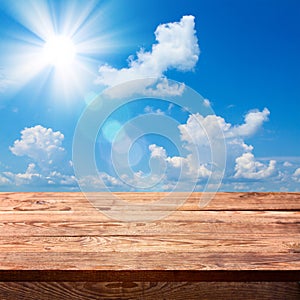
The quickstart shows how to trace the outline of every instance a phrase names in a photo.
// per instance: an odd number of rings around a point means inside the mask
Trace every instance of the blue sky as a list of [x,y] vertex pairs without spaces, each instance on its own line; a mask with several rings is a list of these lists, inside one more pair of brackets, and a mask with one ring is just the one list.
[[[0,1],[0,191],[74,191],[92,186],[100,190],[104,185],[111,190],[143,190],[144,183],[148,183],[146,190],[173,190],[181,170],[183,189],[190,189],[196,177],[194,189],[202,191],[212,176],[212,161],[203,139],[201,123],[210,138],[218,138],[214,130],[216,123],[224,135],[223,141],[227,148],[226,157],[227,162],[220,190],[231,191],[298,191],[300,180],[300,57],[300,3],[296,0],[278,0],[146,1],[129,0],[123,1]],[[81,115],[90,108],[93,101],[102,101],[103,111],[110,110],[110,104],[101,98],[103,91],[130,81],[156,76],[165,90],[161,91],[157,82],[138,88],[151,88],[152,94],[139,101],[128,103],[114,112],[104,123],[94,141],[98,177],[94,175],[78,178],[73,169],[75,161],[72,155],[75,130]],[[177,125],[168,129],[172,139],[154,134],[147,134],[135,142],[130,139],[132,132],[121,132],[113,146],[114,137],[125,123],[138,116],[160,116],[157,122],[162,129],[165,125],[164,119],[176,119]],[[132,142],[128,144],[130,173],[127,169],[117,172],[112,164],[111,151],[127,145],[124,136]],[[191,102],[192,112],[184,110],[186,95],[188,88],[198,91],[201,104]],[[206,106],[213,115],[201,114]],[[171,101],[179,96],[181,107]],[[170,101],[160,101],[161,97],[167,97]],[[200,159],[196,159],[196,153],[200,153]]]

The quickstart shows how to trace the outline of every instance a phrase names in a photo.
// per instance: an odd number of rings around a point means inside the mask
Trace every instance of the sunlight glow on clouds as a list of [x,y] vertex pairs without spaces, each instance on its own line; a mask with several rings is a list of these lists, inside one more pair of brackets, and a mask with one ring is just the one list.
[[104,65],[99,68],[99,75],[96,82],[103,85],[110,86],[116,85],[124,82],[142,78],[153,77],[155,78],[163,76],[164,72],[170,69],[176,69],[180,71],[185,71],[192,70],[197,63],[200,52],[194,27],[195,25],[194,16],[183,16],[179,22],[170,23],[159,25],[155,31],[155,35],[157,43],[153,45],[151,51],[148,52],[143,49],[141,49],[137,52],[136,57],[132,56],[129,57],[129,66],[126,68],[118,69],[108,65]]

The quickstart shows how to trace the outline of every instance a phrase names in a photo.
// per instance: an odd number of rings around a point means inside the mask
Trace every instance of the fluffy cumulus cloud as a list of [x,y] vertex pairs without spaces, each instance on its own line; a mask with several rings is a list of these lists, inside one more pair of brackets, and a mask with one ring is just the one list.
[[41,169],[47,168],[51,165],[58,161],[63,156],[65,149],[61,146],[64,139],[64,135],[58,131],[54,131],[50,128],[46,128],[40,125],[38,125],[33,127],[27,128],[21,131],[21,139],[15,141],[13,145],[10,149],[13,154],[17,156],[27,156],[38,164]]
[[[181,134],[182,140],[189,142],[195,142],[198,144],[202,144],[209,143],[208,137],[210,136],[216,139],[220,139],[233,140],[240,139],[242,145],[243,144],[242,139],[253,135],[262,127],[263,123],[267,121],[270,113],[268,109],[264,108],[262,111],[256,110],[251,111],[246,114],[244,118],[244,123],[240,125],[236,125],[232,126],[232,124],[226,122],[225,119],[220,116],[213,115],[203,116],[198,113],[189,116],[187,123],[179,126],[179,129]],[[201,125],[199,128],[199,123]]]
[[[189,116],[186,123],[178,126],[180,136],[185,148],[188,152],[186,156],[168,156],[167,150],[160,146],[154,144],[149,146],[149,150],[152,158],[163,160],[167,165],[167,179],[171,181],[175,170],[182,172],[184,178],[188,179],[194,176],[198,176],[199,180],[206,179],[212,175],[210,167],[210,163],[212,163],[210,146],[215,145],[217,140],[223,140],[227,149],[227,166],[225,174],[226,181],[236,182],[242,179],[247,180],[259,180],[268,178],[276,174],[276,161],[262,162],[256,159],[253,153],[253,146],[246,143],[245,139],[255,134],[268,119],[270,112],[266,108],[261,111],[257,110],[253,110],[245,114],[244,123],[239,125],[233,125],[226,122],[224,118],[214,115],[203,116],[198,113]],[[241,188],[240,181],[236,188]]]
[[[151,51],[145,51],[144,49],[140,49],[135,56],[131,56],[128,58],[129,63],[128,67],[118,69],[108,65],[102,65],[99,69],[99,75],[96,82],[106,86],[113,86],[127,81],[150,77],[161,77],[168,69],[175,69],[181,71],[185,71],[192,70],[197,63],[200,52],[196,35],[194,17],[192,16],[183,16],[179,22],[168,23],[159,25],[155,32],[156,43],[152,45]],[[163,91],[166,92],[166,86]]]
[[274,174],[275,170],[276,162],[275,160],[270,160],[269,164],[267,166],[260,162],[256,160],[253,154],[249,152],[245,152],[241,157],[236,158],[236,163],[235,170],[236,172],[234,176],[236,178],[257,179],[263,179],[269,177]]
[[[260,130],[264,122],[268,120],[269,113],[267,109],[248,112],[245,116],[244,122],[239,125],[229,124],[224,118],[214,115],[203,116],[198,113],[189,116],[186,122],[178,126],[178,133],[182,143],[181,155],[169,155],[167,149],[157,144],[150,144],[148,148],[150,173],[142,169],[137,171],[117,175],[112,173],[101,172],[98,177],[87,176],[79,180],[82,187],[87,190],[95,190],[99,191],[109,189],[113,191],[155,190],[172,190],[181,178],[179,186],[183,190],[190,190],[191,186],[195,184],[196,189],[202,190],[207,180],[214,175],[211,168],[211,156],[209,136],[216,140],[223,139],[227,148],[227,165],[223,185],[223,190],[259,190],[268,189],[269,178],[278,185],[278,189],[293,188],[287,184],[290,180],[296,184],[300,183],[300,170],[295,163],[278,162],[273,159],[257,159],[254,155],[254,148],[247,143],[247,137],[253,135]],[[0,186],[5,189],[11,187],[18,189],[29,187],[47,190],[57,188],[67,190],[74,190],[78,188],[77,181],[72,171],[72,164],[63,156],[66,152],[63,146],[64,135],[58,131],[38,125],[34,127],[22,129],[20,139],[16,140],[10,149],[13,154],[27,157],[29,163],[23,172],[13,172],[5,170],[0,175]],[[153,111],[153,107],[147,107],[146,111]],[[274,189],[273,185],[269,186]]]
[[40,125],[39,125],[21,130],[21,138],[15,141],[10,148],[10,150],[14,155],[27,157],[29,161],[28,165],[25,171],[19,172],[3,171],[0,177],[0,185],[19,189],[26,188],[43,188],[47,189],[53,187],[67,187],[71,189],[76,188],[77,184],[76,178],[72,173],[71,165],[65,156],[66,152],[62,145],[65,136],[59,131],[55,131],[50,128],[46,128]]
[[247,137],[252,135],[255,134],[265,121],[267,121],[270,114],[270,111],[266,108],[265,107],[263,111],[256,110],[250,111],[250,112],[246,114],[244,124],[232,127],[228,132],[227,134],[228,136],[233,135],[231,136]]
[[254,146],[246,144],[245,139],[253,135],[262,127],[263,123],[267,121],[270,113],[268,109],[266,108],[261,111],[257,110],[250,111],[246,114],[244,119],[244,123],[239,125],[233,125],[225,121],[225,119],[219,116],[213,115],[209,115],[205,117],[197,113],[189,116],[187,123],[179,126],[182,140],[188,143],[187,147],[192,144],[209,146],[213,141],[209,139],[211,138],[215,141],[224,139],[227,149],[227,158],[229,161],[241,155],[245,152],[251,152]]
[[293,175],[296,177],[300,177],[300,168],[297,168],[294,173]]
[[185,157],[177,156],[168,156],[166,150],[162,147],[152,143],[149,147],[150,153],[150,158],[161,159],[165,161],[167,165],[167,174],[169,179],[174,178],[176,173],[181,172],[184,180],[188,180],[192,178],[197,178],[200,180],[204,178],[208,178],[211,174],[211,172],[205,164],[201,164],[197,163],[197,159],[191,154]]

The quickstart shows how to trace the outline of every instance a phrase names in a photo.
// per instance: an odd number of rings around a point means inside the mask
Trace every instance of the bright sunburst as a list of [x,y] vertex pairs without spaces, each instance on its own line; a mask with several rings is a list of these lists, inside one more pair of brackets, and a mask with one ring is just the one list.
[[17,83],[19,88],[26,85],[29,81],[34,80],[37,90],[42,90],[47,86],[51,87],[46,90],[56,95],[52,99],[64,98],[69,100],[74,99],[76,95],[86,93],[86,83],[91,85],[97,75],[97,67],[103,59],[103,55],[111,53],[112,48],[118,48],[113,38],[116,32],[104,30],[101,24],[106,23],[106,29],[109,22],[105,20],[105,7],[99,5],[97,1],[84,2],[66,1],[50,2],[45,0],[33,1],[22,1],[16,6],[8,3],[6,9],[26,33],[13,36],[10,43],[7,43],[6,63],[10,66],[12,80]]
[[45,63],[59,68],[61,67],[65,67],[69,66],[74,62],[76,55],[76,48],[73,42],[69,37],[63,36],[53,36],[46,41],[43,51]]

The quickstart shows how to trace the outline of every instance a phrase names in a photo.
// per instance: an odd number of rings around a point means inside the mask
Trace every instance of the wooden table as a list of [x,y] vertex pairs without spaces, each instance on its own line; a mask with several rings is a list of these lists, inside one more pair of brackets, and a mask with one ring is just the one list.
[[[218,193],[207,207],[201,209],[197,206],[199,194],[195,193],[177,210],[161,221],[126,223],[110,219],[94,208],[81,193],[0,193],[0,299],[154,299],[300,299],[300,197],[300,193]],[[119,193],[118,196],[130,201],[140,201],[157,200],[163,193]],[[169,209],[163,205],[161,209]]]

